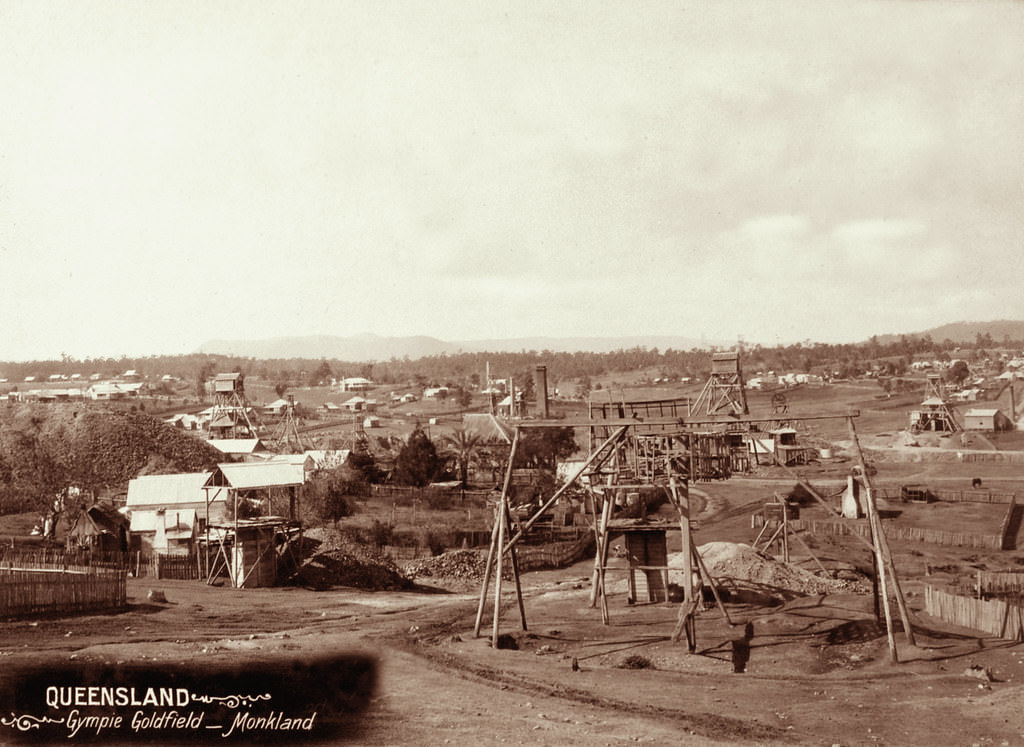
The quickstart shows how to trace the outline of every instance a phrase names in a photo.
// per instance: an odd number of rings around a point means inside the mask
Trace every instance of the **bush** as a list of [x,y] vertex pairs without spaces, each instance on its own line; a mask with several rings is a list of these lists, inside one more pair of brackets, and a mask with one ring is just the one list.
[[394,527],[389,523],[384,523],[377,519],[373,519],[373,523],[369,529],[371,543],[379,547],[393,544],[394,532]]
[[424,527],[420,529],[418,546],[428,548],[432,556],[440,555],[445,549],[445,543],[441,533],[430,527]]
[[321,522],[331,522],[336,525],[343,518],[353,515],[356,510],[354,496],[360,493],[364,484],[358,480],[348,479],[341,470],[330,470],[319,473],[308,482],[305,494],[307,503],[313,516]]

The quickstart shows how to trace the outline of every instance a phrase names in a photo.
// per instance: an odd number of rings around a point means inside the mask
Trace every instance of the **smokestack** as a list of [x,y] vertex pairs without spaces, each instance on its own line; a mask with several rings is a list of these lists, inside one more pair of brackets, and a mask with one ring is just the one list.
[[535,375],[535,384],[537,407],[537,412],[540,418],[545,419],[549,418],[549,409],[547,383],[546,365],[537,365]]

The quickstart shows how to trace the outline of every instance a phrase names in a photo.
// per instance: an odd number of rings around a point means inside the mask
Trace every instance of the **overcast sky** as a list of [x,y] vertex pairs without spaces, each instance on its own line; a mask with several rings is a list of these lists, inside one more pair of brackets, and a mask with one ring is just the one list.
[[1024,4],[1006,2],[531,2],[457,1],[116,2],[0,0],[0,360],[189,353],[209,338],[253,339],[310,334],[430,335],[448,340],[545,336],[677,335],[753,342],[858,341],[875,334],[918,331],[957,320],[1024,319]]

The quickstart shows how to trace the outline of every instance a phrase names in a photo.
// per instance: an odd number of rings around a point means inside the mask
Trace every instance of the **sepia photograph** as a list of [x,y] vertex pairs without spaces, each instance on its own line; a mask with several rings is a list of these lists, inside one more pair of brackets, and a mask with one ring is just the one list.
[[1007,0],[451,2],[336,0],[0,0],[0,744],[701,745],[1024,745],[1024,66],[1024,4]]

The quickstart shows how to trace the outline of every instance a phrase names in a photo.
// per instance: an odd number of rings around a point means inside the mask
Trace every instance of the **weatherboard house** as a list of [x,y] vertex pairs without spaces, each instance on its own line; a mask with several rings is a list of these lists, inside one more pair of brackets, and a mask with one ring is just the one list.
[[225,497],[215,496],[215,500],[209,501],[203,488],[214,473],[207,472],[141,476],[130,481],[125,507],[130,519],[130,547],[132,551],[167,553],[187,553],[192,549],[195,539],[204,529],[208,521],[225,521],[228,516],[228,507]]

